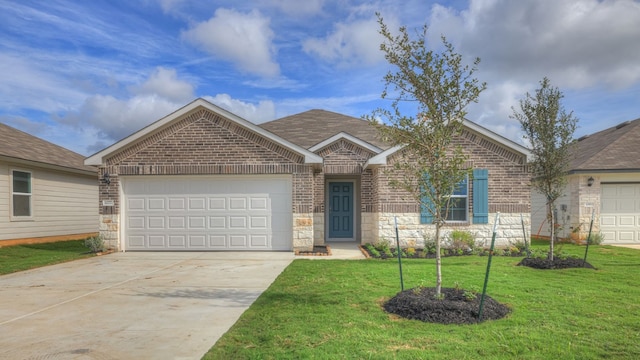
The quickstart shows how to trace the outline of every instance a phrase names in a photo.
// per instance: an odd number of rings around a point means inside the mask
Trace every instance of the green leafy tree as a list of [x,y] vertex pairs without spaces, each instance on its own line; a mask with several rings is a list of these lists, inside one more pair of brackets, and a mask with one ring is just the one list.
[[[443,51],[436,51],[426,47],[427,26],[423,27],[414,40],[410,37],[406,27],[401,27],[397,36],[393,36],[378,13],[379,32],[385,39],[380,47],[386,59],[394,67],[384,76],[385,88],[382,94],[382,99],[391,99],[391,110],[379,108],[366,118],[376,126],[382,139],[394,146],[402,146],[390,172],[401,176],[391,176],[390,186],[407,191],[425,208],[431,213],[435,227],[436,257],[436,293],[440,298],[442,281],[441,270],[441,230],[447,219],[451,197],[455,188],[469,173],[465,165],[467,158],[460,145],[455,142],[456,137],[461,134],[467,105],[477,101],[480,94],[486,87],[485,83],[480,84],[473,76],[480,59],[476,58],[472,67],[462,64],[462,56],[456,53],[452,44],[442,37]],[[408,102],[417,107],[415,116],[404,115],[400,104]]]
[[532,174],[532,186],[546,198],[546,208],[551,238],[548,259],[553,260],[554,252],[555,226],[554,212],[556,200],[563,195],[567,181],[566,177],[571,159],[571,149],[573,145],[573,137],[577,124],[577,118],[573,116],[573,112],[567,113],[562,105],[561,101],[564,96],[558,88],[551,86],[550,80],[546,77],[540,81],[540,87],[536,90],[534,96],[527,93],[525,99],[521,100],[519,112],[514,108],[512,117],[519,121],[524,132],[524,138],[530,142],[532,150],[533,159],[530,163]]

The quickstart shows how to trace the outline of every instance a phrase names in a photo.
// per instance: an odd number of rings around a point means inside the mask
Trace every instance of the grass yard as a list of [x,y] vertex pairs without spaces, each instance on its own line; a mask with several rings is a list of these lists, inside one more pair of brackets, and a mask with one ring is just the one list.
[[[336,260],[295,260],[256,301],[206,355],[204,359],[541,359],[640,359],[640,250],[603,246],[591,246],[588,261],[598,269],[539,270],[515,266],[521,258],[493,257],[488,293],[495,299],[510,306],[513,310],[505,319],[472,325],[441,325],[392,317],[381,309],[381,304],[400,290],[397,261],[387,260],[342,261]],[[456,281],[464,288],[482,287],[488,257],[469,256],[443,258],[443,279],[445,287],[453,287]],[[403,260],[405,288],[435,285],[435,260]],[[584,247],[563,244],[563,251],[583,256]]]
[[73,241],[68,241],[37,244],[8,246],[0,248],[0,275],[55,264],[93,256],[93,254],[88,253],[88,248],[84,246],[84,240],[75,240]]

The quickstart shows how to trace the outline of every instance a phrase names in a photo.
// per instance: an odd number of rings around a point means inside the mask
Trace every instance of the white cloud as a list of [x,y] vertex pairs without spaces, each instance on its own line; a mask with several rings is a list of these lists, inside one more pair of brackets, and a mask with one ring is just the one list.
[[[460,49],[472,56],[480,56],[483,61],[481,67],[483,71],[491,71],[493,76],[532,82],[548,76],[561,87],[584,88],[600,84],[616,88],[629,86],[640,81],[640,47],[636,45],[640,36],[640,3],[628,0],[609,1],[587,0],[563,0],[548,2],[533,0],[510,1],[506,0],[472,0],[468,9],[461,12],[435,7],[430,20],[432,28],[446,28],[460,43]],[[452,23],[465,25],[452,27]]]
[[321,12],[324,4],[324,0],[306,0],[302,1],[298,0],[273,0],[273,4],[283,12],[290,15],[297,16],[307,16],[316,14]]
[[275,106],[273,102],[269,100],[264,100],[260,101],[256,104],[245,102],[231,98],[231,96],[227,94],[218,94],[215,96],[208,96],[202,97],[205,99],[236,115],[237,115],[256,124],[275,119]]
[[135,93],[139,95],[158,95],[169,100],[176,102],[186,102],[194,98],[194,86],[188,82],[177,78],[177,74],[175,69],[169,69],[161,67],[158,67],[152,75],[142,84],[132,88]]
[[273,42],[274,33],[270,27],[270,19],[263,16],[257,9],[247,13],[241,13],[231,9],[220,8],[215,11],[215,15],[207,21],[198,24],[181,34],[185,39],[201,48],[215,57],[232,62],[241,70],[249,73],[267,77],[277,77],[281,71],[274,59],[276,52]]
[[[311,38],[304,41],[303,45],[303,49],[307,54],[316,55],[325,61],[338,64],[342,66],[359,66],[363,64],[373,64],[384,61],[384,55],[380,50],[380,45],[384,38],[378,33],[379,26],[375,17],[363,20],[356,20],[346,23],[343,22],[335,24],[332,32],[323,38]],[[392,31],[397,27],[392,19],[385,19],[385,21]]]

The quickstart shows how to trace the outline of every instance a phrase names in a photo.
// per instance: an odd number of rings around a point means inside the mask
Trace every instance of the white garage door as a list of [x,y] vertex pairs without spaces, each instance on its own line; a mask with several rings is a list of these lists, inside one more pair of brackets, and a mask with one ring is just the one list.
[[640,184],[602,184],[601,205],[601,232],[604,236],[605,243],[631,243],[640,242]]
[[166,250],[170,251],[189,250],[195,251],[208,250],[292,250],[292,219],[291,176],[122,176],[124,212],[124,249],[129,250]]

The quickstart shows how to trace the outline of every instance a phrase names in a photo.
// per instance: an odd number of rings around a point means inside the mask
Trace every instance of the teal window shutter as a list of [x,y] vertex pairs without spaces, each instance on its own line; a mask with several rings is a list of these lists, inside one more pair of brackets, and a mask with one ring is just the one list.
[[478,224],[488,224],[488,169],[473,169],[473,223]]
[[[423,224],[433,224],[433,217],[432,213],[429,209],[433,209],[433,204],[429,198],[428,196],[423,196],[422,199],[421,204],[420,223]],[[429,174],[425,174],[425,179],[428,183],[429,179]]]

